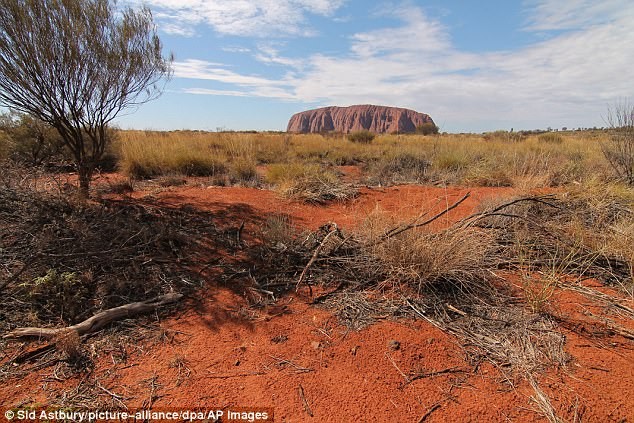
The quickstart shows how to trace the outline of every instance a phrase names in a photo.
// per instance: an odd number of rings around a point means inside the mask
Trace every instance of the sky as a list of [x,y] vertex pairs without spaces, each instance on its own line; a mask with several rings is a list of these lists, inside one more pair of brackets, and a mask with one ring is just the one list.
[[634,97],[634,0],[415,0],[391,1],[345,0],[128,0],[122,4],[145,5],[151,9],[166,53],[174,53],[174,72],[161,97],[116,120],[123,129],[284,130],[292,114],[317,107],[374,104],[410,108],[430,115],[443,132],[481,132],[495,130],[604,126],[609,105]]

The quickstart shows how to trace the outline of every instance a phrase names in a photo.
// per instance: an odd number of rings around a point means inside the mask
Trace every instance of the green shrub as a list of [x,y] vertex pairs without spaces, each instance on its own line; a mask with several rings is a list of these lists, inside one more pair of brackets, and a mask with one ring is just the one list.
[[426,135],[431,135],[438,134],[439,130],[437,126],[432,122],[426,122],[416,127],[416,132],[417,134]]
[[347,136],[348,140],[352,142],[368,144],[372,142],[375,138],[375,134],[367,130],[363,130],[359,131],[353,132]]
[[4,131],[0,129],[0,162],[7,160],[11,154],[14,148],[14,143],[10,136]]
[[442,171],[458,171],[468,168],[473,162],[473,158],[461,152],[453,150],[446,150],[435,155],[433,159],[433,165],[434,169]]
[[82,283],[80,276],[74,272],[65,272],[59,273],[54,269],[50,269],[44,276],[36,277],[30,282],[25,283],[23,287],[28,290],[31,301],[42,309],[42,314],[50,313],[51,311],[65,321],[75,321],[85,310],[85,301],[91,294],[86,284]]

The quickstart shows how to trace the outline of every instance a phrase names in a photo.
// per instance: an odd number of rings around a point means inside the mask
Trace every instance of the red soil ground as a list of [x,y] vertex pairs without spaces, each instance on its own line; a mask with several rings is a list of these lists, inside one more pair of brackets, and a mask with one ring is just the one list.
[[[341,326],[329,312],[307,304],[306,298],[292,295],[263,310],[249,311],[245,299],[211,281],[200,302],[159,324],[169,335],[165,341],[148,340],[126,347],[127,360],[117,360],[122,351],[107,352],[98,357],[92,377],[98,377],[106,398],[115,393],[130,409],[146,406],[153,391],[153,410],[176,409],[245,407],[274,409],[275,421],[284,422],[429,422],[546,421],[530,397],[535,394],[526,382],[510,387],[496,368],[487,365],[474,369],[468,365],[458,340],[425,322],[408,320],[382,321],[356,332]],[[634,422],[634,341],[609,331],[598,317],[608,318],[632,330],[633,324],[577,293],[558,291],[552,305],[562,320],[566,341],[565,350],[573,357],[569,367],[539,375],[540,386],[550,397],[559,416],[569,421],[598,422]],[[353,226],[376,207],[404,219],[433,206],[439,210],[471,191],[471,197],[443,220],[444,224],[472,213],[483,200],[513,195],[513,189],[404,186],[379,189],[362,189],[359,196],[348,203],[314,206],[283,200],[270,190],[185,186],[168,188],[152,194],[153,201],[176,208],[185,205],[217,213],[219,225],[236,226],[245,221],[247,231],[255,231],[262,218],[274,213],[287,214],[300,226],[314,228],[333,220],[345,229]],[[30,400],[45,404],[50,393],[68,390],[80,383],[85,374],[61,382],[52,377],[50,367],[0,386],[0,409]],[[405,384],[404,375],[414,371],[441,373]],[[147,191],[130,194],[138,201],[144,201]],[[398,341],[400,348],[395,349],[392,341]]]

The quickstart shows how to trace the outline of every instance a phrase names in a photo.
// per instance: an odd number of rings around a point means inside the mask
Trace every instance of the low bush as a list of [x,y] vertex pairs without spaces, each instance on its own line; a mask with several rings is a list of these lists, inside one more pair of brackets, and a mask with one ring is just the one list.
[[422,135],[434,135],[439,133],[439,130],[437,126],[432,122],[426,122],[416,127],[416,133]]
[[618,177],[630,185],[634,186],[634,105],[626,101],[622,101],[609,109],[608,113],[609,135],[608,139],[602,142],[602,150],[605,157]]
[[399,183],[419,183],[427,181],[429,177],[430,162],[424,154],[411,150],[404,150],[387,153],[380,157],[371,160],[366,167],[366,171],[368,182],[373,184],[388,185]]
[[488,141],[518,142],[524,141],[527,137],[523,133],[517,132],[512,132],[501,130],[496,130],[498,131],[488,132],[483,135],[483,138]]
[[247,185],[257,185],[260,179],[257,170],[256,164],[254,160],[243,158],[239,158],[232,161],[229,166],[228,171],[230,181],[235,184],[236,183]]
[[62,139],[56,130],[44,122],[25,114],[13,113],[7,113],[0,116],[0,131],[4,133],[0,138],[5,138],[4,142],[0,141],[5,146],[0,145],[0,149],[5,150],[9,149],[3,153],[0,150],[0,155],[8,156],[17,161],[28,164],[30,166],[39,166],[50,163],[56,160],[58,161],[64,157],[64,147]]
[[120,170],[129,176],[142,179],[177,173],[188,176],[212,176],[227,173],[226,157],[220,153],[211,149],[208,144],[197,142],[180,142],[166,138],[157,138],[151,137],[146,139],[138,138],[120,142],[118,147],[119,165]]
[[369,144],[375,139],[376,135],[368,130],[363,130],[359,131],[353,132],[347,135],[347,139],[352,142],[358,143]]
[[351,186],[341,181],[340,176],[328,169],[322,166],[314,164],[292,164],[284,165],[281,164],[268,166],[267,181],[275,185],[275,189],[282,195],[287,198],[299,200],[311,203],[323,203],[334,200],[346,200],[355,196],[358,192]]
[[484,233],[473,230],[448,230],[435,232],[424,229],[414,229],[390,238],[383,242],[379,243],[371,249],[372,256],[380,262],[385,271],[386,280],[382,283],[398,286],[406,284],[420,292],[424,284],[430,284],[451,282],[466,285],[479,279],[484,279],[483,274],[493,265],[495,247],[493,239]]

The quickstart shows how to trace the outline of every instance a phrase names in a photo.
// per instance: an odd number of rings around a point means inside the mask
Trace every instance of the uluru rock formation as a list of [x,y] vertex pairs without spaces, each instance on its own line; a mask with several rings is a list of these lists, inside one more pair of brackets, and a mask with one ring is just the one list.
[[302,133],[336,132],[347,133],[363,130],[368,130],[375,133],[402,133],[415,132],[417,127],[426,123],[433,123],[432,118],[426,114],[403,108],[372,105],[356,105],[347,107],[339,107],[333,106],[310,110],[298,113],[292,116],[288,124],[287,132]]

